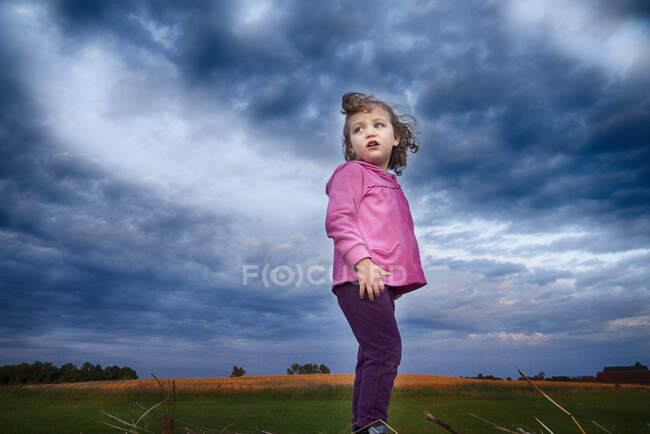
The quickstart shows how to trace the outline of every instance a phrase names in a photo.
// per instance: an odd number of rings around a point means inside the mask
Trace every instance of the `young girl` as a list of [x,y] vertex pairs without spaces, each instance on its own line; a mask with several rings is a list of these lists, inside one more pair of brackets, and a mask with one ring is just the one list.
[[401,358],[401,340],[394,313],[394,300],[403,294],[418,289],[426,284],[408,203],[394,174],[387,173],[388,168],[401,176],[401,169],[406,166],[407,149],[414,153],[418,150],[409,116],[397,116],[388,104],[360,93],[346,93],[342,100],[342,113],[346,115],[343,131],[344,151],[346,162],[338,166],[325,186],[329,200],[326,219],[326,232],[334,243],[333,279],[332,290],[359,344],[353,392],[353,432],[360,433],[386,432],[387,412],[394,381]]

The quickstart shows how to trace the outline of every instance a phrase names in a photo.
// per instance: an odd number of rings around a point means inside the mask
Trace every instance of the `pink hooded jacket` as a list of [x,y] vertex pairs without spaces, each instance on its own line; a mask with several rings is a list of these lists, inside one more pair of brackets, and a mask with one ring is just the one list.
[[414,227],[408,203],[394,174],[390,174],[375,165],[361,161],[349,161],[338,166],[327,183],[326,190],[329,200],[325,224],[328,237],[334,240],[334,254],[332,284],[332,290],[340,283],[359,280],[353,266],[360,260],[368,256],[376,264],[392,274],[381,278],[385,285],[394,286],[394,294],[398,295],[418,289],[427,283],[421,265],[419,250],[414,232]]

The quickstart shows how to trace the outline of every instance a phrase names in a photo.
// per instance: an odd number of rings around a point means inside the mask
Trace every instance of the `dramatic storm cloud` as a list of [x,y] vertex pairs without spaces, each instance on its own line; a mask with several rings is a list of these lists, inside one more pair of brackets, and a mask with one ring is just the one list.
[[553,375],[593,374],[605,365],[650,362],[650,9],[645,1],[517,1],[456,3],[440,1],[380,2],[251,1],[167,2],[7,1],[0,4],[0,196],[0,364],[40,361],[129,365],[142,376],[227,376],[235,363],[251,375],[280,374],[292,363],[325,363],[335,372],[353,372],[357,345],[329,288],[333,246],[325,232],[326,180],[342,161],[340,98],[347,91],[367,92],[393,103],[417,119],[421,147],[399,179],[411,206],[428,285],[398,300],[396,311],[405,346],[400,372],[463,375],[482,373],[516,377],[516,368]]

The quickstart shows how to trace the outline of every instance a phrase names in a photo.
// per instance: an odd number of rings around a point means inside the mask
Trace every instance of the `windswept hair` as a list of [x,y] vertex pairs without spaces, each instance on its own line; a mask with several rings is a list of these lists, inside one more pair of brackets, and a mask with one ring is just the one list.
[[356,113],[363,112],[368,112],[378,105],[389,113],[391,122],[395,133],[395,138],[399,137],[400,141],[396,147],[393,147],[387,168],[393,170],[397,176],[402,175],[402,169],[407,166],[407,149],[414,153],[418,151],[419,147],[416,142],[415,129],[416,123],[415,118],[409,114],[396,115],[395,111],[399,107],[390,105],[377,99],[372,95],[366,95],[362,93],[352,92],[343,95],[342,100],[342,109],[341,113],[346,115],[343,131],[343,150],[346,161],[352,161],[357,159],[352,146],[350,138],[350,134],[348,122],[350,117]]

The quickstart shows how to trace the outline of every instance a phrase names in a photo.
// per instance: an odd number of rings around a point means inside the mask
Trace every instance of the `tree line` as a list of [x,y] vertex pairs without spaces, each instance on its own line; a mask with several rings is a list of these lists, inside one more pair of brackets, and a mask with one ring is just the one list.
[[[290,368],[287,368],[287,375],[317,374],[330,374],[330,369],[326,365],[322,364],[319,366],[315,364],[311,363],[303,364],[293,363]],[[229,377],[239,377],[244,376],[246,372],[243,367],[239,367],[235,365]]]
[[[558,376],[546,377],[545,372],[541,371],[535,375],[528,378],[534,380],[558,381],[573,382],[577,382],[582,381],[582,377],[578,376],[573,377],[569,376]],[[491,375],[484,375],[481,373],[474,377],[468,376],[466,377],[460,376],[460,378],[478,379],[487,380],[503,380],[503,378],[497,376]],[[525,379],[521,376],[517,379],[522,381]],[[511,380],[511,377],[507,377],[506,380]]]
[[54,366],[51,362],[44,362],[36,361],[30,364],[24,363],[13,365],[5,365],[0,367],[0,385],[13,385],[37,383],[59,383],[89,381],[136,379],[138,378],[136,371],[129,367],[120,367],[116,365],[106,367],[102,369],[100,364],[94,365],[86,361],[79,369],[72,363],[63,364],[59,367]]
[[288,375],[313,374],[330,374],[330,369],[326,365],[322,364],[319,366],[313,363],[309,363],[302,365],[297,363],[293,363],[291,367],[286,370]]

